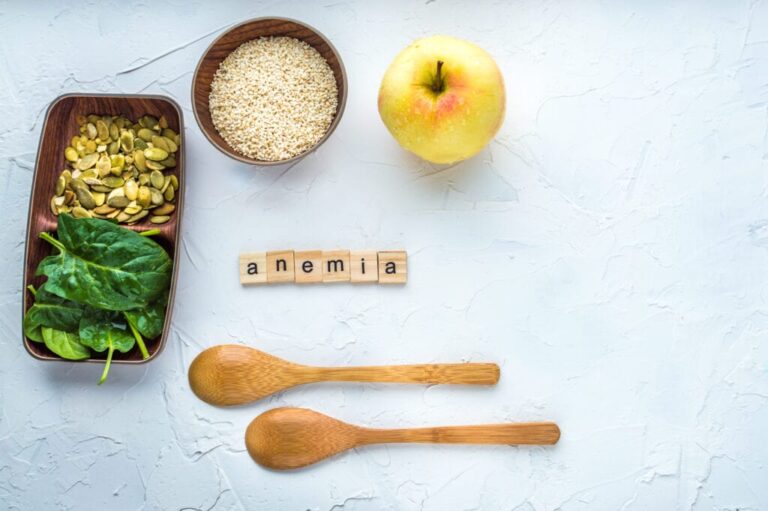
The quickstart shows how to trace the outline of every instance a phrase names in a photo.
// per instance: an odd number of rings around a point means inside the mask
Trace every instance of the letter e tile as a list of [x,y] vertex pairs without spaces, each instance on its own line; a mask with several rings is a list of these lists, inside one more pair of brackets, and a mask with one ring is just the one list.
[[312,283],[319,283],[323,282],[323,262],[322,251],[318,250],[310,251],[296,251],[294,255],[295,265],[295,281],[297,284]]

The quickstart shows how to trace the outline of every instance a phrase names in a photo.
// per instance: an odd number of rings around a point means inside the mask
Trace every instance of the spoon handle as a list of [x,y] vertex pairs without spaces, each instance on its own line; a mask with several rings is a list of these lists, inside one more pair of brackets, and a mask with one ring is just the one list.
[[491,385],[498,382],[500,371],[498,365],[491,363],[460,363],[456,364],[431,364],[380,366],[312,368],[308,371],[314,381],[346,381],[369,382],[411,383],[438,384],[466,384]]
[[387,443],[437,443],[462,444],[551,445],[557,443],[560,437],[560,428],[553,422],[532,422],[530,423],[519,423],[422,428],[396,429],[378,429],[360,428],[361,435],[360,442],[364,444]]

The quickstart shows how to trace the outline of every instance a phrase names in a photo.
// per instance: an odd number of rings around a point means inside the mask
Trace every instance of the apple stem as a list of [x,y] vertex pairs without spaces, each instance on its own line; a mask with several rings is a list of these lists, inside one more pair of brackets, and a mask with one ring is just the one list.
[[444,92],[444,81],[442,75],[442,67],[444,63],[442,60],[437,60],[437,70],[435,79],[433,83],[433,87],[432,88],[434,92]]

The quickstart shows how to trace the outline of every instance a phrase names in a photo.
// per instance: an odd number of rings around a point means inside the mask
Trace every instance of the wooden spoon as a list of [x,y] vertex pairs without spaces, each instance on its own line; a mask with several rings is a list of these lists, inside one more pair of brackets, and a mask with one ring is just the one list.
[[295,364],[247,346],[231,344],[214,346],[203,351],[195,358],[190,366],[188,375],[191,388],[200,399],[214,405],[224,406],[242,404],[260,399],[284,389],[303,384],[324,381],[341,381],[419,383],[437,384],[441,383],[489,385],[497,383],[499,378],[499,366],[489,363],[433,364],[415,365],[354,367],[317,367]]
[[247,428],[245,439],[246,446],[251,456],[257,463],[272,469],[293,469],[306,466],[351,448],[375,443],[444,443],[467,444],[530,444],[549,445],[557,443],[560,437],[559,427],[554,423],[546,422],[398,429],[371,429],[351,425],[308,409],[284,407],[267,411],[254,419]]

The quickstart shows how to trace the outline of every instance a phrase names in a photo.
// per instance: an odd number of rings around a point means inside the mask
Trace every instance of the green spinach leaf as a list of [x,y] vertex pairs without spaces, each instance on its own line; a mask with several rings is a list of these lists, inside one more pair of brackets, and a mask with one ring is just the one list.
[[31,340],[37,342],[43,342],[42,327],[48,327],[65,332],[78,332],[79,324],[84,308],[78,303],[62,298],[47,291],[44,284],[35,294],[35,302],[25,315],[23,325],[25,335]]
[[81,360],[90,357],[90,351],[80,341],[76,333],[66,332],[47,327],[42,327],[41,332],[44,343],[51,351],[65,359],[72,360]]
[[159,336],[162,332],[164,324],[167,299],[156,301],[144,309],[129,311],[125,311],[125,315],[129,323],[141,333],[146,339],[153,339]]
[[44,232],[40,236],[59,249],[59,253],[42,259],[35,275],[47,275],[46,289],[59,296],[105,310],[120,311],[144,308],[168,291],[171,277],[172,261],[164,249],[153,240],[105,220],[93,218],[75,219],[68,215],[58,215],[57,239]]
[[97,352],[108,351],[106,363],[99,384],[103,383],[107,378],[113,354],[115,350],[125,353],[131,350],[134,345],[134,339],[124,321],[122,321],[119,313],[92,309],[88,309],[84,313],[80,321],[79,335],[82,343]]

